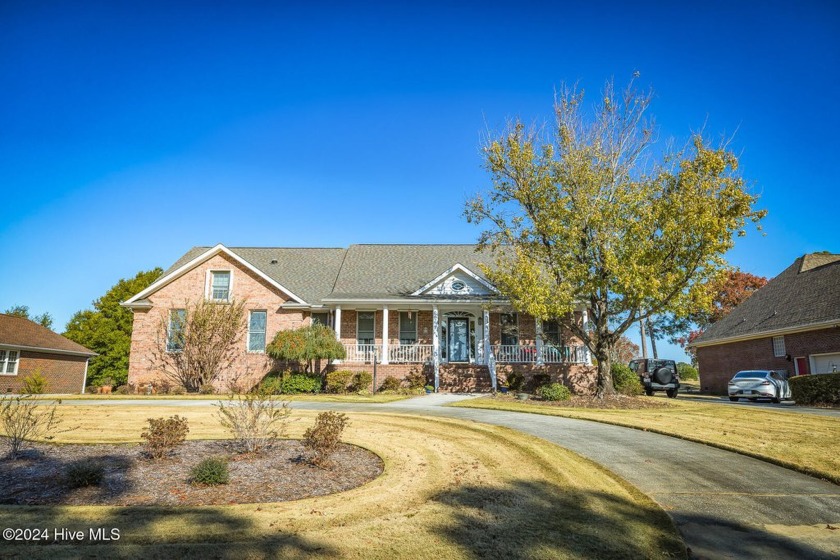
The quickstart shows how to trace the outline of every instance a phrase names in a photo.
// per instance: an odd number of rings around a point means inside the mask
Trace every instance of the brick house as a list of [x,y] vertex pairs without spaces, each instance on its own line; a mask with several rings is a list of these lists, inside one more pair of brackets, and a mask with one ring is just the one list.
[[97,354],[88,349],[36,323],[24,318],[4,314],[0,314],[0,393],[17,393],[23,385],[23,379],[38,371],[47,379],[47,393],[83,393],[85,384],[89,359]]
[[771,369],[787,372],[789,376],[828,373],[840,371],[840,255],[823,253],[805,254],[721,320],[708,328],[691,346],[696,349],[703,389],[722,394],[726,393],[728,380],[740,370],[757,369]]
[[[488,255],[476,252],[474,245],[353,245],[348,248],[229,248],[220,244],[214,247],[196,247],[186,253],[152,285],[122,304],[133,310],[134,320],[128,378],[131,385],[163,382],[163,374],[155,369],[152,357],[153,350],[160,347],[168,326],[187,302],[203,298],[221,301],[245,301],[248,330],[241,347],[241,357],[232,371],[222,372],[216,383],[221,390],[234,383],[255,385],[264,375],[281,367],[266,356],[265,347],[279,330],[291,329],[317,322],[330,326],[346,349],[346,358],[327,367],[371,371],[376,357],[379,383],[388,375],[401,378],[413,371],[425,372],[430,383],[440,390],[489,390],[510,372],[549,375],[581,393],[592,388],[595,373],[588,350],[554,321],[543,322],[514,310],[482,273],[479,264],[491,262]],[[584,307],[574,314],[577,321],[585,321],[587,313]]]

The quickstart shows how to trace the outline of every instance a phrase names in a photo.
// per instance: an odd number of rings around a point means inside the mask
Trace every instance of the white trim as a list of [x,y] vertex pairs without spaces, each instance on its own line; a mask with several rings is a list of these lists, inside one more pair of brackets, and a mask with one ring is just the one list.
[[172,272],[156,281],[144,290],[122,303],[121,305],[128,307],[158,290],[164,286],[179,278],[187,272],[218,254],[224,253],[242,265],[256,274],[271,285],[280,290],[301,304],[307,304],[304,300],[293,293],[267,275],[262,271],[238,255],[227,248],[222,244],[218,244]]
[[341,310],[342,312],[341,306],[336,306],[334,312],[334,331],[336,335],[337,340],[341,342]]
[[[205,299],[212,302],[219,302],[228,303],[231,301],[233,292],[234,274],[232,269],[209,269],[206,271],[205,286]],[[227,290],[227,299],[216,299],[212,297],[213,293],[213,274],[227,272],[229,280]]]
[[[267,309],[255,309],[251,310],[248,310],[248,325],[245,344],[247,354],[265,354],[267,344],[268,344],[267,336],[268,324],[267,322],[268,318],[268,314]],[[263,333],[264,337],[263,350],[251,350],[250,347],[251,322],[252,314],[256,312],[265,314],[265,325]]]
[[537,365],[543,365],[544,363],[543,348],[544,344],[543,335],[543,322],[539,317],[535,317],[535,333],[536,361]]
[[86,381],[88,372],[88,368],[90,359],[89,357],[86,361],[85,365],[84,374],[81,393],[79,394],[83,394],[85,393],[86,385]]
[[387,305],[384,305],[382,311],[383,315],[382,338],[382,351],[381,364],[389,364],[389,309]]
[[444,272],[418,290],[411,294],[413,296],[419,296],[439,283],[457,270],[459,270],[468,275],[495,293],[499,293],[498,289],[488,282],[459,263],[457,263],[448,270]]
[[440,349],[440,323],[439,310],[437,305],[434,305],[432,310],[433,350],[434,383],[435,392],[438,392],[439,388]]
[[795,327],[783,328],[722,338],[706,342],[695,342],[687,345],[687,348],[695,348],[713,346],[735,342],[765,338],[780,335],[794,334],[816,330],[820,330],[835,327],[840,327],[840,319],[832,320]]
[[98,355],[96,352],[86,352],[65,350],[39,347],[15,345],[14,346],[8,345],[0,344],[0,349],[16,349],[39,352],[46,353],[63,354],[77,356],[83,356],[92,357]]
[[509,300],[500,298],[492,299],[480,298],[482,299],[466,299],[454,298],[448,299],[449,296],[438,297],[425,299],[403,298],[324,298],[320,301],[327,303],[338,303],[352,305],[391,304],[414,306],[421,304],[436,305],[440,304],[465,305],[493,305],[506,306],[510,305]]
[[[21,350],[17,347],[13,348],[3,348],[1,349],[5,354],[2,361],[0,361],[0,376],[9,377],[17,376],[19,370],[21,358]],[[9,355],[12,352],[16,353],[16,358],[14,364],[14,371],[10,373],[5,371],[8,363]]]

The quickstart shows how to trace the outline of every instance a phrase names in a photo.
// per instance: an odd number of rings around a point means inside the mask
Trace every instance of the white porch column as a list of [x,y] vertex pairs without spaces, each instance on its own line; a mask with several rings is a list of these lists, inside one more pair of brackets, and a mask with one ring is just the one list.
[[382,339],[382,353],[381,364],[389,364],[389,309],[387,305],[383,305],[383,316]]
[[[334,330],[338,341],[341,342],[341,307],[336,305],[334,313]],[[334,360],[334,363],[341,363],[341,360]]]
[[433,338],[432,336],[433,347],[434,384],[435,390],[437,393],[439,386],[439,376],[440,356],[439,347],[440,341],[439,330],[439,310],[437,305],[433,305]]
[[490,314],[488,309],[484,309],[482,318],[483,326],[483,337],[485,352],[485,363],[488,367],[491,379],[492,390],[495,392],[497,388],[497,382],[495,364],[495,359],[492,352],[492,348],[490,344]]
[[[582,311],[582,326],[583,330],[588,332],[588,311],[585,307]],[[588,346],[584,345],[585,363],[590,366],[593,365],[592,360],[591,353]]]
[[536,341],[535,339],[536,347],[536,361],[537,365],[543,365],[544,363],[543,347],[544,343],[543,339],[542,320],[539,318],[535,318],[535,323]]

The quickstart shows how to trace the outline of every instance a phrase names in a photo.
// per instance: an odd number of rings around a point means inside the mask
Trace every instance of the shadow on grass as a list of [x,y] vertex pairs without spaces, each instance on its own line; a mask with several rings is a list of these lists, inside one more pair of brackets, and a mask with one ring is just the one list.
[[557,486],[518,479],[504,488],[464,486],[439,494],[435,500],[452,508],[453,523],[438,527],[436,531],[459,546],[468,558],[488,558],[527,559],[571,556],[585,558],[686,558],[685,547],[667,515],[658,508],[600,492],[570,491]]
[[[38,543],[16,542],[3,542],[1,557],[6,558],[103,558],[136,557],[145,559],[158,558],[210,558],[225,559],[260,558],[336,557],[336,551],[330,545],[282,532],[262,531],[246,512],[216,507],[92,507],[78,508],[59,506],[0,506],[0,526],[16,528],[45,528],[51,537]],[[55,529],[82,532],[83,538],[71,542],[65,538],[55,539]],[[97,540],[91,536],[91,530],[103,529],[102,534],[112,536],[111,529],[118,529],[119,539]]]

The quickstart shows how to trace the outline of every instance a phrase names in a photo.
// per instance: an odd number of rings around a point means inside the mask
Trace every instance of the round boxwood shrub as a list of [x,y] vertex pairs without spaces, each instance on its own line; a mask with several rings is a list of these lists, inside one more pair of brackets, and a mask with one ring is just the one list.
[[840,373],[833,373],[831,374],[821,374],[807,375],[791,377],[789,380],[793,398],[797,405],[840,406]]
[[212,486],[215,485],[227,484],[229,480],[229,473],[227,459],[220,457],[210,457],[204,459],[191,469],[191,484],[206,485]]
[[612,363],[611,370],[614,386],[617,392],[625,395],[634,396],[641,395],[644,390],[638,375],[631,370],[628,365],[620,363]]
[[378,389],[379,392],[392,391],[399,391],[402,386],[400,379],[393,377],[388,376],[384,379],[380,385]]
[[690,364],[685,362],[678,362],[677,365],[677,370],[681,380],[686,380],[695,381],[699,380],[698,370]]
[[538,388],[536,392],[541,399],[548,401],[565,401],[571,398],[570,390],[565,386],[559,383],[549,383]]
[[321,380],[320,376],[313,375],[302,373],[293,373],[284,377],[280,384],[280,391],[285,394],[318,393],[321,388]]

